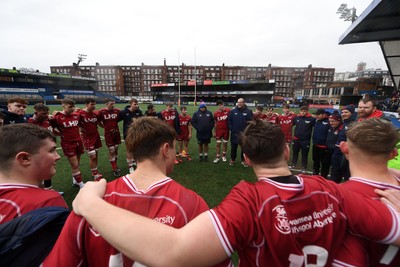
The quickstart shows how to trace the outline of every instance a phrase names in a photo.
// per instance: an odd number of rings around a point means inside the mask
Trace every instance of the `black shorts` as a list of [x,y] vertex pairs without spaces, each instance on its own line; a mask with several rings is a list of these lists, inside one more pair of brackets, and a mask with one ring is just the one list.
[[211,139],[198,139],[197,143],[200,144],[209,144],[211,141]]

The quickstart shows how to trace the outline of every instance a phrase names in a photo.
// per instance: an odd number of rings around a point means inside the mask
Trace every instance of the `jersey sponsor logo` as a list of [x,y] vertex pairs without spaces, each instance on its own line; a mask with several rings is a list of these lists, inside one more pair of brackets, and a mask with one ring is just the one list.
[[116,114],[105,114],[104,117],[105,120],[114,119],[116,119],[118,115]]
[[180,121],[180,125],[184,126],[188,125],[189,122],[187,121]]
[[75,127],[78,126],[79,122],[76,120],[73,121],[63,122],[64,129],[65,128]]
[[274,216],[275,220],[274,225],[279,232],[283,234],[295,234],[305,232],[312,229],[318,228],[322,228],[330,224],[332,224],[337,216],[332,203],[329,203],[327,207],[321,210],[312,212],[308,215],[294,219],[289,220],[285,209],[282,205],[278,205],[272,209]]
[[291,124],[292,122],[292,120],[290,119],[286,120],[280,120],[280,124]]
[[222,121],[227,120],[228,116],[226,115],[222,116],[217,117],[217,121]]
[[175,119],[175,118],[174,114],[173,116],[166,116],[163,118],[167,121],[170,121]]
[[280,233],[285,234],[290,234],[291,232],[290,227],[285,209],[284,209],[283,205],[279,205],[275,207],[274,207],[272,211],[276,214],[275,215],[274,217],[276,221],[275,222],[275,227]]
[[84,121],[87,122],[96,123],[97,122],[97,118],[84,118]]
[[161,217],[156,217],[152,220],[154,220],[161,223],[170,225],[174,225],[173,224],[175,220],[175,216],[165,215],[167,216]]

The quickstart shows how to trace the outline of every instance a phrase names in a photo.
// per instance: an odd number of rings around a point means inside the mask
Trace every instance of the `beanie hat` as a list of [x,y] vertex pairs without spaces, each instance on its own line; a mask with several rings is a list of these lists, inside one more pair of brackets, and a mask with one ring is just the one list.
[[353,114],[355,112],[355,108],[354,105],[348,105],[344,107],[343,106],[342,110],[347,110],[351,113]]
[[334,113],[329,117],[329,118],[333,119],[337,121],[341,121],[341,117],[340,114]]

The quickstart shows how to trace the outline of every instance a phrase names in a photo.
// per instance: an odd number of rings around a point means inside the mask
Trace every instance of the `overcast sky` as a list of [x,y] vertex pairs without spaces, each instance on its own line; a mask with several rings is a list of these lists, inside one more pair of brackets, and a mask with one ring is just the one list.
[[[144,1],[126,0],[1,0],[0,15],[0,68],[33,68],[45,72],[50,72],[50,66],[70,65],[77,60],[78,54],[86,54],[87,58],[81,65],[93,65],[97,62],[103,65],[162,65],[165,57],[168,65],[175,65],[183,62],[188,65],[214,65],[267,66],[270,62],[273,66],[292,67],[305,67],[311,64],[315,67],[335,68],[337,72],[355,71],[357,64],[362,61],[367,63],[367,68],[378,68],[387,69],[379,44],[375,42],[358,44],[338,45],[339,38],[350,26],[352,22],[340,20],[336,11],[343,0],[228,0],[205,0],[199,1],[185,0],[148,0]],[[373,0],[347,0],[348,7],[356,7],[359,16]]]

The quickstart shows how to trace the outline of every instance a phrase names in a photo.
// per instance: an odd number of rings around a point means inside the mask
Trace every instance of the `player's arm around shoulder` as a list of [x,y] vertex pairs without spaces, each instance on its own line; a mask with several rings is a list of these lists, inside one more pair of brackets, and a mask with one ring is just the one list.
[[210,266],[218,263],[224,260],[227,256],[215,230],[212,222],[207,212],[203,213],[182,228],[178,229],[162,224],[150,219],[117,207],[108,203],[102,199],[105,191],[106,183],[104,179],[96,183],[89,182],[81,189],[73,203],[74,211],[78,214],[83,215],[88,222],[114,247],[130,258],[134,259],[143,264],[153,266]]
[[[371,240],[382,243],[400,245],[400,215],[391,207],[379,201],[370,198],[362,196],[347,189],[342,186],[339,186],[341,190],[343,204],[341,205],[347,217],[349,228],[352,232],[365,237]],[[377,224],[381,227],[376,227]]]

